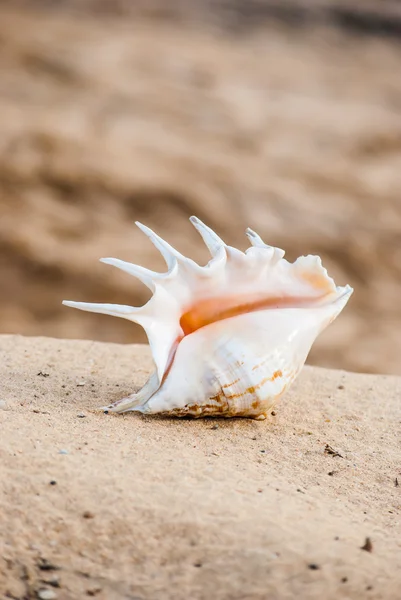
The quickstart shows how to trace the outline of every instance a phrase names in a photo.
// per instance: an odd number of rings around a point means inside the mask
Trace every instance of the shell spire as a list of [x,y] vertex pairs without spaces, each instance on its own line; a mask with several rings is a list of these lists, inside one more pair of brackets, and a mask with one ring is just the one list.
[[[115,258],[106,258],[101,261],[129,273],[144,283],[152,292],[151,298],[143,307],[64,301],[65,305],[83,310],[121,317],[141,325],[147,334],[156,369],[146,385],[136,394],[110,405],[107,409],[117,412],[135,410],[140,412],[200,416],[210,415],[264,417],[273,402],[291,382],[303,365],[314,339],[342,310],[353,290],[348,286],[338,288],[322,266],[319,256],[301,256],[293,264],[284,259],[284,250],[266,245],[258,234],[248,228],[245,232],[252,246],[244,252],[227,245],[215,232],[196,217],[191,217],[190,221],[200,234],[211,255],[209,262],[204,267],[184,256],[149,228],[137,222],[139,228],[162,254],[167,266],[167,272],[159,273]],[[276,365],[275,373],[281,373],[280,377],[262,377],[263,384],[258,383],[260,359],[268,372]],[[234,393],[229,394],[231,384],[226,378],[235,380]],[[269,381],[268,392],[257,391]]]

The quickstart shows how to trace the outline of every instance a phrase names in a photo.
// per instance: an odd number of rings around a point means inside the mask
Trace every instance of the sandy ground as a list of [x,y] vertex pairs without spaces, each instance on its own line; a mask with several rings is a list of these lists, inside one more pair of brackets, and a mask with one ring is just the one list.
[[101,256],[114,256],[160,270],[164,267],[156,252],[134,225],[136,218],[151,226],[183,252],[204,263],[208,256],[187,218],[194,213],[216,229],[227,242],[245,250],[245,227],[253,227],[271,244],[284,248],[291,260],[302,254],[317,253],[340,285],[350,283],[356,291],[341,319],[313,347],[310,363],[356,371],[400,374],[401,278],[400,242],[401,220],[401,77],[400,43],[382,38],[348,36],[329,29],[273,27],[230,35],[192,23],[185,27],[172,20],[114,19],[110,17],[6,10],[3,3],[0,9],[0,278],[8,283],[0,287],[0,332],[121,342],[145,341],[140,329],[125,322],[62,308],[62,298],[138,305],[145,301],[147,290],[134,279],[97,262]]
[[[275,415],[263,423],[247,420],[183,420],[105,415],[93,409],[132,391],[144,382],[151,367],[150,352],[146,346],[6,336],[0,337],[1,390],[0,443],[0,597],[22,600],[40,597],[62,600],[95,597],[100,600],[129,599],[222,599],[239,600],[299,598],[312,599],[399,599],[401,580],[400,510],[401,504],[400,426],[401,418],[401,380],[393,376],[359,375],[307,366],[291,390],[278,404]],[[368,536],[372,545],[369,551],[362,549]],[[341,456],[324,452],[327,444]]]

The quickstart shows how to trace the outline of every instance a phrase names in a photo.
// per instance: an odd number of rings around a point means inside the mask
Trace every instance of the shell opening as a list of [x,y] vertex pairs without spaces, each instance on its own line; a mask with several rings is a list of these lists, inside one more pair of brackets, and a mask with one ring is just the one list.
[[185,337],[201,328],[216,322],[243,314],[262,310],[284,308],[305,308],[322,304],[328,297],[332,298],[332,294],[324,294],[313,299],[309,298],[293,297],[267,297],[256,299],[250,302],[249,297],[242,297],[234,296],[213,298],[199,301],[188,310],[183,313],[180,319],[180,325]]

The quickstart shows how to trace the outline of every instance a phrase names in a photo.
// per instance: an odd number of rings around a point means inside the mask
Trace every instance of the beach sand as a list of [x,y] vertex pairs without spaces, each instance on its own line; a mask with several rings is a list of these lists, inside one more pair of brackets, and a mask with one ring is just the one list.
[[401,379],[394,376],[362,375],[307,366],[270,418],[263,422],[241,419],[176,420],[128,415],[106,415],[94,409],[138,389],[153,367],[148,347],[139,345],[121,345],[96,342],[1,336],[0,460],[0,598],[34,598],[66,600],[95,597],[99,600],[130,599],[223,599],[238,600],[300,598],[304,599],[399,598],[401,586],[401,465],[400,461]]

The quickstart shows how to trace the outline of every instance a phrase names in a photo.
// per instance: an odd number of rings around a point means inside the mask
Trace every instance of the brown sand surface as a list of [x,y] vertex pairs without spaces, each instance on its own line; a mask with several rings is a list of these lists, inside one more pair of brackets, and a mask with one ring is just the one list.
[[[399,599],[401,580],[401,545],[400,530],[401,492],[401,465],[399,459],[401,411],[401,380],[394,376],[361,375],[307,366],[291,390],[278,404],[275,415],[263,422],[247,420],[185,420],[106,415],[93,409],[133,391],[144,382],[152,366],[148,347],[137,345],[120,345],[95,342],[2,336],[0,340],[0,369],[0,597],[22,600],[39,597],[65,600],[95,597],[100,600],[129,599],[239,599]],[[371,552],[363,549],[367,536],[372,542]],[[341,456],[325,452],[326,443]]]
[[[207,254],[187,218],[193,213],[206,221],[229,243],[245,249],[245,227],[254,227],[269,243],[284,248],[291,261],[301,254],[318,253],[340,286],[349,282],[356,290],[341,320],[314,346],[310,363],[355,371],[401,374],[401,303],[401,203],[401,49],[398,40],[350,35],[328,28],[286,28],[277,24],[232,35],[191,21],[186,27],[172,19],[113,18],[101,15],[6,10],[0,2],[0,278],[8,283],[0,288],[0,332],[120,342],[144,341],[141,330],[124,322],[67,310],[60,305],[63,298],[137,305],[145,301],[147,290],[132,278],[97,262],[101,256],[112,256],[162,270],[162,260],[133,223],[137,219],[156,229],[182,252],[204,263]],[[243,6],[244,2],[211,3],[217,5]],[[142,2],[142,6],[160,6],[161,2]],[[68,1],[45,4],[68,6]]]

